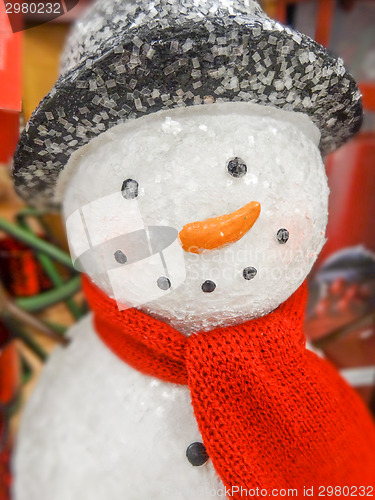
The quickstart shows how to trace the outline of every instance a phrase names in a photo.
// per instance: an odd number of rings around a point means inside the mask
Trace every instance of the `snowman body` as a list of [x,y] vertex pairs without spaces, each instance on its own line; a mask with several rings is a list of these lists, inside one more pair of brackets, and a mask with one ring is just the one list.
[[[166,322],[187,336],[219,326],[234,325],[269,313],[287,299],[303,282],[323,245],[327,214],[328,190],[324,168],[318,148],[319,132],[307,116],[245,103],[224,103],[158,113],[111,129],[74,154],[60,179],[57,195],[63,202],[69,240],[74,258],[99,288],[116,301],[121,308],[136,306],[148,314]],[[103,344],[96,333],[90,316],[72,328],[70,345],[65,349],[57,348],[49,360],[38,386],[26,408],[15,458],[15,500],[84,500],[165,498],[190,499],[223,496],[222,483],[210,460],[198,468],[190,464],[185,453],[191,443],[202,442],[187,387],[165,382],[143,374],[125,364]],[[153,260],[153,232],[148,232],[151,253],[128,261],[118,258],[118,251],[130,255],[134,245],[134,232],[152,227],[173,228],[178,235],[186,224],[228,214],[252,201],[260,203],[261,211],[251,229],[235,241],[201,253],[183,251],[177,237],[159,248],[162,260]],[[130,213],[137,216],[142,227],[133,227],[134,220],[125,216],[129,200],[137,208]],[[138,188],[129,197],[123,183],[130,180]],[[247,167],[233,177],[233,162]],[[159,277],[168,278],[170,287],[160,287]],[[288,238],[279,238],[281,228],[287,231]],[[125,246],[118,248],[110,243],[113,239]],[[208,288],[203,285],[208,282],[215,285]]]
[[57,348],[51,357],[23,418],[16,463],[17,478],[14,491],[16,499],[61,500],[101,500],[144,499],[148,498],[167,499],[209,499],[223,488],[210,460],[203,467],[193,467],[186,458],[187,447],[192,443],[202,441],[194,416],[188,387],[166,383],[138,372],[121,361],[102,344],[93,328],[91,315],[71,329],[72,342],[67,349]]

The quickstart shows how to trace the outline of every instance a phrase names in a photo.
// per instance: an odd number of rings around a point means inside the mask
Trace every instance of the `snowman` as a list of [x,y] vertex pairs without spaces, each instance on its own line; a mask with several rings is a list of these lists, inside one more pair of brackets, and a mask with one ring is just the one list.
[[14,177],[18,192],[33,205],[63,210],[72,257],[77,268],[84,272],[83,285],[92,313],[69,330],[70,346],[54,350],[25,411],[14,459],[14,500],[81,500],[206,499],[214,497],[305,496],[304,487],[315,496],[331,487],[371,494],[375,476],[375,429],[364,405],[330,365],[306,349],[302,326],[306,296],[305,279],[324,243],[327,218],[328,187],[322,157],[350,138],[361,125],[361,103],[357,86],[340,61],[305,36],[268,19],[256,2],[198,0],[141,2],[110,0],[95,3],[73,29],[66,49],[61,76],[50,94],[41,102],[24,131],[15,156]]

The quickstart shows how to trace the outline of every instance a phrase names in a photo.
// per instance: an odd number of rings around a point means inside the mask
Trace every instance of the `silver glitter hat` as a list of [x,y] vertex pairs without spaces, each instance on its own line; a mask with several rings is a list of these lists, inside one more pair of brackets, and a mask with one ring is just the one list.
[[269,19],[254,0],[160,0],[148,1],[98,0],[75,26],[70,37],[63,57],[62,72],[54,88],[41,102],[28,123],[21,137],[15,154],[13,171],[17,192],[32,205],[56,209],[53,199],[56,181],[72,153],[98,135],[121,122],[161,110],[206,103],[232,101],[250,102],[308,114],[321,131],[321,151],[324,156],[338,147],[359,130],[362,118],[362,108],[360,94],[354,80],[346,71],[342,62],[308,37]]

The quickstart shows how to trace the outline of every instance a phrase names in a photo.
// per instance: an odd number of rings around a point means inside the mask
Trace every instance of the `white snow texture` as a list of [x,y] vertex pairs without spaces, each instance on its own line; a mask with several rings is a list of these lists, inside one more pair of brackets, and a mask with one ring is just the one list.
[[[261,214],[249,232],[234,244],[202,255],[184,252],[186,278],[180,286],[166,290],[163,296],[144,305],[143,310],[170,323],[186,334],[220,325],[238,323],[270,312],[287,299],[305,279],[325,241],[324,237],[327,220],[328,189],[324,167],[318,148],[319,132],[307,116],[246,103],[222,103],[158,113],[112,128],[75,154],[67,168],[59,187],[60,195],[68,179],[63,206],[66,218],[84,205],[105,197],[108,201],[95,210],[94,240],[111,239],[114,227],[119,227],[129,200],[120,205],[114,193],[120,193],[123,181],[130,178],[139,182],[139,194],[136,200],[145,226],[170,226],[180,231],[184,225],[233,212],[251,201],[261,203]],[[102,260],[90,274],[96,284],[113,297],[105,262],[114,255],[103,250]],[[228,161],[238,156],[247,164],[247,174],[239,178],[232,178],[227,171]],[[142,273],[136,273],[125,281],[136,289],[140,280],[156,270],[145,265]],[[289,240],[284,245],[277,242],[276,234],[282,227],[289,231]],[[245,267],[254,267],[258,272],[253,280],[245,280],[242,275]],[[203,293],[201,287],[206,280],[214,281],[217,287],[213,293]],[[71,234],[70,243],[80,245],[81,233]],[[157,277],[149,276],[156,289]]]

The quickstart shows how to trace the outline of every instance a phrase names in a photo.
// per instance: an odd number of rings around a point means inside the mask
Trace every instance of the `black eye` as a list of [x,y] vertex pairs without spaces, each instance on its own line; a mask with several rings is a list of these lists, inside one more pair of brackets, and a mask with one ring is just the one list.
[[118,263],[123,264],[125,264],[127,262],[127,258],[125,254],[120,250],[117,250],[114,254],[115,259]]
[[171,283],[168,277],[162,276],[163,277],[159,277],[157,281],[157,285],[160,289],[165,291],[169,289],[171,287]]
[[283,228],[282,228],[278,230],[277,235],[277,239],[280,244],[284,244],[288,241],[289,237],[289,233],[287,229]]
[[247,167],[245,163],[241,158],[237,157],[235,157],[228,162],[227,168],[228,172],[232,177],[239,178],[243,176],[247,173]]
[[128,179],[123,182],[121,190],[122,196],[126,199],[130,200],[131,199],[135,199],[138,195],[138,182],[132,179]]

